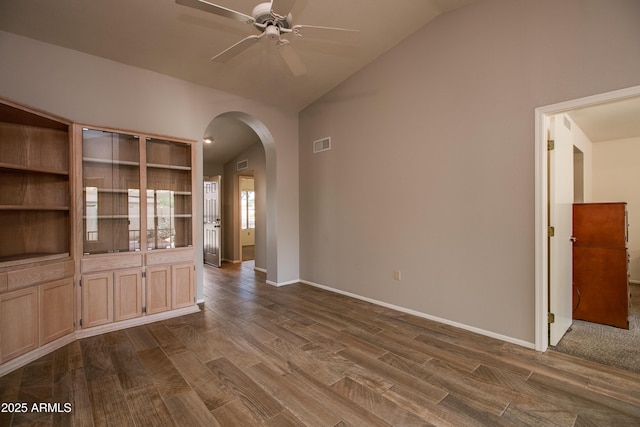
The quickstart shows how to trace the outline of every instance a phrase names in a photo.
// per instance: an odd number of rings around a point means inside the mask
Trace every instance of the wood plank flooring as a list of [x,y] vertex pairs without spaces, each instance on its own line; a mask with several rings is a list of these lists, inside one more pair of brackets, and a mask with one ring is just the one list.
[[[0,378],[0,399],[2,403],[27,403],[28,413],[0,412],[0,426],[343,426],[411,426],[416,425],[467,426],[482,425],[617,426],[640,425],[640,375],[550,351],[544,354],[301,284],[278,288],[266,285],[264,275],[253,272],[251,262],[218,269],[205,266],[204,305],[200,313],[80,340]],[[61,403],[58,411],[30,411],[34,403]],[[69,403],[71,410],[65,413],[63,404]]]

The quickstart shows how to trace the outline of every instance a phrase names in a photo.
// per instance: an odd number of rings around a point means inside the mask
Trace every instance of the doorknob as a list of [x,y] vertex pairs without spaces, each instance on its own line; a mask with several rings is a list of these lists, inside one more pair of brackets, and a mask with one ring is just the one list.
[[574,236],[571,236],[570,238],[570,242],[571,240],[574,244],[577,240],[578,239]]

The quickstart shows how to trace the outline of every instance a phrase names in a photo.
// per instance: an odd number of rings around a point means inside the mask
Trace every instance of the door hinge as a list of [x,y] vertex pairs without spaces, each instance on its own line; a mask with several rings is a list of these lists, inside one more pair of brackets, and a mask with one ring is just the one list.
[[81,327],[83,326],[83,322],[81,318],[79,321],[80,328]]
[[82,287],[82,279],[79,279],[79,286]]
[[142,278],[146,278],[146,271],[143,271],[142,274]]
[[555,317],[554,313],[548,313],[548,323],[550,324],[555,322]]
[[555,235],[555,228],[553,226],[549,226],[548,229],[548,237],[554,237]]
[[548,151],[553,151],[555,148],[555,141],[552,139],[550,139],[547,141],[548,145]]
[[142,309],[142,313],[145,313],[146,315],[147,310],[146,306],[143,306]]

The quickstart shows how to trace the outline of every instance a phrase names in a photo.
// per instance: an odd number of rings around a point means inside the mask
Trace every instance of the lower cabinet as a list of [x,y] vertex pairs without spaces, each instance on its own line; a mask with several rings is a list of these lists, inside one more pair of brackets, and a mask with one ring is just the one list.
[[195,304],[195,295],[194,264],[190,263],[166,265],[147,267],[146,272],[146,313],[151,314],[190,306]]
[[69,277],[40,285],[17,290],[0,295],[0,364],[5,362],[71,333],[74,331],[74,287],[73,278]]
[[0,362],[2,363],[34,349],[38,347],[38,287],[30,287],[0,295]]
[[142,273],[139,269],[114,272],[114,321],[118,321],[130,319],[142,316],[143,312],[142,289]]
[[116,321],[126,320],[142,316],[142,269],[130,269],[86,275],[82,277],[82,327],[86,328],[98,326]]
[[81,284],[82,290],[82,313],[81,326],[84,328],[94,327],[113,322],[114,316],[113,306],[114,302],[113,272],[100,273],[82,276],[82,280]]
[[146,289],[145,295],[146,297],[146,314],[153,314],[170,310],[172,307],[171,301],[172,297],[171,274],[171,266],[159,266],[147,267],[145,283]]
[[195,292],[194,269],[194,264],[189,263],[172,266],[172,309],[181,308],[194,305],[195,303]]
[[126,320],[194,305],[195,297],[194,263],[182,263],[170,265],[158,265],[146,267],[144,277],[141,268],[125,270],[118,270],[101,273],[82,275],[82,328],[88,328],[119,321]]
[[74,285],[73,278],[65,279],[46,284],[38,287],[39,297],[39,343],[41,346],[73,332],[75,328],[74,321],[74,294],[73,296]]

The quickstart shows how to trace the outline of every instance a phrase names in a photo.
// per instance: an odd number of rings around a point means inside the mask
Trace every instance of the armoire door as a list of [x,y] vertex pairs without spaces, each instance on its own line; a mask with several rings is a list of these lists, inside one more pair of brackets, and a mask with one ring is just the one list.
[[626,241],[626,205],[622,203],[591,203],[573,205],[573,299],[574,311],[573,318],[576,319],[628,329],[629,296]]

